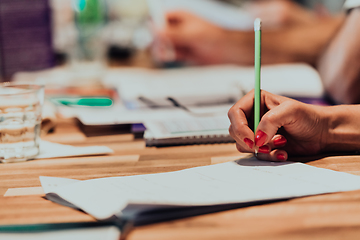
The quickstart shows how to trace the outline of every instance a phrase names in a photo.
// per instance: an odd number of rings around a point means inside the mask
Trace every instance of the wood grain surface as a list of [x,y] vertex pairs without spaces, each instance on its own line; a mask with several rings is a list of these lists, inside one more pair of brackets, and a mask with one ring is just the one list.
[[[49,223],[87,221],[95,221],[92,217],[82,212],[50,202],[41,195],[36,187],[40,187],[39,176],[48,176],[72,178],[81,180],[105,177],[165,172],[229,161],[245,156],[237,152],[234,144],[222,144],[185,146],[162,148],[146,148],[143,140],[137,140],[130,134],[124,134],[94,137],[86,137],[79,129],[74,120],[60,120],[55,132],[42,137],[45,140],[78,146],[106,145],[115,151],[114,155],[35,160],[22,163],[8,164],[0,164],[0,225],[16,224]],[[301,198],[269,204],[221,212],[134,228],[127,239],[135,240],[146,239],[318,239],[360,239],[360,191],[330,194]],[[345,156],[320,156],[309,159],[294,159],[310,165],[360,175],[360,157],[353,155]],[[19,190],[21,195],[21,188],[30,188],[35,189],[34,195],[12,196],[3,196],[9,188]]]

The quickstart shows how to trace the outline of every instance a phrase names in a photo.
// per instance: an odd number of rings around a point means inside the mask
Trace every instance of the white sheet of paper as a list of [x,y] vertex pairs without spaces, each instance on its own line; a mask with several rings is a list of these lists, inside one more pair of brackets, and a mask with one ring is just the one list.
[[63,239],[70,240],[119,240],[120,236],[120,232],[118,228],[110,226],[112,227],[83,228],[77,229],[50,231],[27,233],[0,233],[0,239],[13,240],[65,240]]
[[235,203],[241,203],[264,200],[284,199],[319,194],[360,189],[360,176],[314,167],[300,163],[284,162],[266,162],[257,160],[253,158],[247,158],[236,161],[166,173],[96,179],[78,182],[54,189],[47,187],[49,178],[40,177],[41,183],[47,193],[55,193],[63,199],[73,204],[98,219],[105,219],[121,212],[129,203],[190,206]]
[[26,188],[10,188],[5,192],[4,197],[14,196],[18,196],[35,195],[43,195],[44,193],[44,191],[42,187],[28,187]]
[[187,116],[187,113],[183,110],[175,108],[155,109],[130,110],[123,108],[119,111],[115,110],[103,111],[84,111],[78,112],[78,118],[83,124],[88,125],[118,124],[143,123],[145,119],[159,119],[170,116],[175,116],[182,117]]
[[[128,107],[135,108],[147,107],[147,104],[139,100],[139,96],[145,98],[161,106],[172,106],[172,104],[167,98],[172,97],[185,106],[200,105],[207,105],[223,103],[232,99],[236,101],[249,91],[254,88],[254,71],[253,67],[243,67],[232,65],[217,65],[219,66],[191,67],[177,69],[163,70],[127,69],[122,69],[110,71],[104,79],[105,84],[112,87],[117,87],[120,97]],[[262,89],[276,94],[297,97],[321,97],[324,91],[321,80],[316,70],[305,64],[280,64],[278,65],[267,65],[262,67]]]
[[40,152],[38,156],[34,159],[52,158],[61,157],[83,156],[88,155],[98,155],[109,154],[113,153],[113,150],[105,146],[98,146],[80,147],[76,147],[74,146],[55,143],[50,142],[41,140],[40,143]]
[[[155,121],[165,119],[179,119],[192,118],[193,116],[187,112],[181,109],[175,107],[163,108],[158,108],[154,109],[146,108],[130,110],[123,107],[118,107],[111,109],[99,109],[89,110],[83,109],[77,112],[77,117],[83,124],[88,125],[120,124],[143,123],[147,121]],[[222,115],[226,116],[227,112],[232,105],[227,104],[225,105],[208,106],[200,107],[189,107],[189,109],[195,113],[203,114],[207,114]]]

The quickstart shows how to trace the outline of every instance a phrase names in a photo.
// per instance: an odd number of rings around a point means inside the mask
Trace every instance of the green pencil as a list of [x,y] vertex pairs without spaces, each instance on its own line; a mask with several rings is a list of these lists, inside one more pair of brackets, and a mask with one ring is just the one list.
[[[260,115],[261,83],[261,19],[257,18],[254,23],[255,41],[255,60],[254,64],[255,72],[255,80],[254,99],[254,133],[256,133],[256,130],[260,121]],[[257,148],[254,153],[257,154]]]

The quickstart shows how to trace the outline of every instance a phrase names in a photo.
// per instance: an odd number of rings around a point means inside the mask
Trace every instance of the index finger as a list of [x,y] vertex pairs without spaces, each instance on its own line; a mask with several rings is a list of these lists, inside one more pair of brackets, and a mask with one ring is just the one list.
[[252,90],[238,101],[228,112],[228,116],[230,120],[233,132],[234,133],[236,137],[235,141],[244,141],[246,138],[254,142],[254,133],[249,126],[248,120],[253,112],[254,96],[254,90]]

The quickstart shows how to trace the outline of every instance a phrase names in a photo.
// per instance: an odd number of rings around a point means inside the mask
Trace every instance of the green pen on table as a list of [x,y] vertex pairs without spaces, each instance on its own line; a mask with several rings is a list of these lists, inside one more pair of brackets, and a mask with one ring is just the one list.
[[112,105],[113,104],[113,100],[107,97],[78,97],[80,98],[74,97],[65,97],[61,98],[53,98],[50,100],[56,103],[68,106],[80,106],[99,107],[108,107]]
[[[255,41],[255,60],[254,64],[255,74],[255,80],[254,99],[254,132],[255,134],[260,121],[260,112],[261,90],[261,19],[257,18],[254,23]],[[258,147],[255,146],[255,155],[257,155],[258,151]]]

